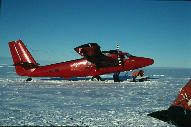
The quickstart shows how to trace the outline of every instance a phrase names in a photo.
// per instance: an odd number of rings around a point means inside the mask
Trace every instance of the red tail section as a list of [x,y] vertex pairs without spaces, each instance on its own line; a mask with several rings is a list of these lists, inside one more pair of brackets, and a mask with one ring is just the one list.
[[182,107],[182,108],[191,110],[191,80],[183,87],[178,95],[178,96],[175,100],[171,106],[177,106]]
[[38,67],[38,65],[26,47],[21,40],[17,40],[19,41],[15,41],[9,42],[9,45],[10,49],[14,64],[17,74],[23,76],[28,76],[33,70],[34,72],[34,69]]
[[190,127],[191,117],[191,80],[183,87],[178,95],[178,96],[173,103],[168,109],[169,110],[165,110],[153,112],[147,115],[156,118],[163,121],[172,123],[173,124],[178,126],[179,127]]

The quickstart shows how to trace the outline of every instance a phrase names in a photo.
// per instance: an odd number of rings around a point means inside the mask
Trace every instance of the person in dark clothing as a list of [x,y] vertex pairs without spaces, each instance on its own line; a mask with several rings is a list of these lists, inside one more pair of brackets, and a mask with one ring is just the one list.
[[119,77],[120,72],[115,72],[113,76],[114,82],[120,82]]

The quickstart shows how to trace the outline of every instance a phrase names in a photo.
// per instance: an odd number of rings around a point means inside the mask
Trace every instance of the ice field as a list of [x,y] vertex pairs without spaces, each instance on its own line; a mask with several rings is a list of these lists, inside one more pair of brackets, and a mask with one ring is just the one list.
[[[48,125],[79,126],[126,126],[130,127],[143,126],[171,126],[175,126],[147,116],[147,114],[155,111],[167,109],[177,96],[180,89],[188,82],[191,77],[191,69],[171,68],[144,68],[145,74],[150,77],[148,82],[138,82],[134,83],[129,81],[131,79],[118,83],[114,83],[112,79],[112,75],[106,75],[100,76],[106,81],[93,82],[88,80],[90,78],[76,78],[70,81],[56,78],[52,79],[46,78],[35,78],[30,82],[26,82],[27,77],[20,77],[16,75],[14,67],[6,65],[0,65],[0,126],[5,125],[43,125],[50,126]],[[124,73],[122,73],[120,78],[125,79]]]

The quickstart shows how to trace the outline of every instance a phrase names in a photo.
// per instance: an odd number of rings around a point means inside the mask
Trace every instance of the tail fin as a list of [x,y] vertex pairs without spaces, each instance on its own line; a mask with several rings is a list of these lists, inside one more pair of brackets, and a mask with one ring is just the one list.
[[181,90],[178,95],[178,96],[167,110],[165,110],[153,112],[147,115],[156,118],[165,122],[170,122],[175,125],[182,127],[186,127],[190,125],[191,119],[191,79]]
[[185,109],[191,110],[191,80],[183,87],[178,95],[178,96],[174,101],[171,106],[176,106],[181,107]]
[[9,42],[9,46],[11,53],[15,68],[18,75],[25,76],[29,76],[29,72],[30,74],[34,69],[38,67],[38,65],[28,50],[24,44],[21,40],[17,40],[19,41],[15,41]]

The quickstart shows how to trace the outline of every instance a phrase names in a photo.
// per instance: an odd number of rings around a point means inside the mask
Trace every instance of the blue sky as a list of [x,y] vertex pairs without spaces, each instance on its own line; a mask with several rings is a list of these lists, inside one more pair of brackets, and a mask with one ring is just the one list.
[[172,1],[130,0],[2,0],[2,4],[0,20],[0,57],[11,57],[8,46],[8,42],[21,39],[27,46],[34,58],[40,63],[47,64],[75,59],[81,57],[72,49],[82,44],[92,42],[97,43],[101,46],[101,50],[106,50],[115,49],[117,44],[119,44],[122,51],[128,52],[134,55],[151,58],[155,60],[153,67],[186,67],[191,68],[191,2]]

